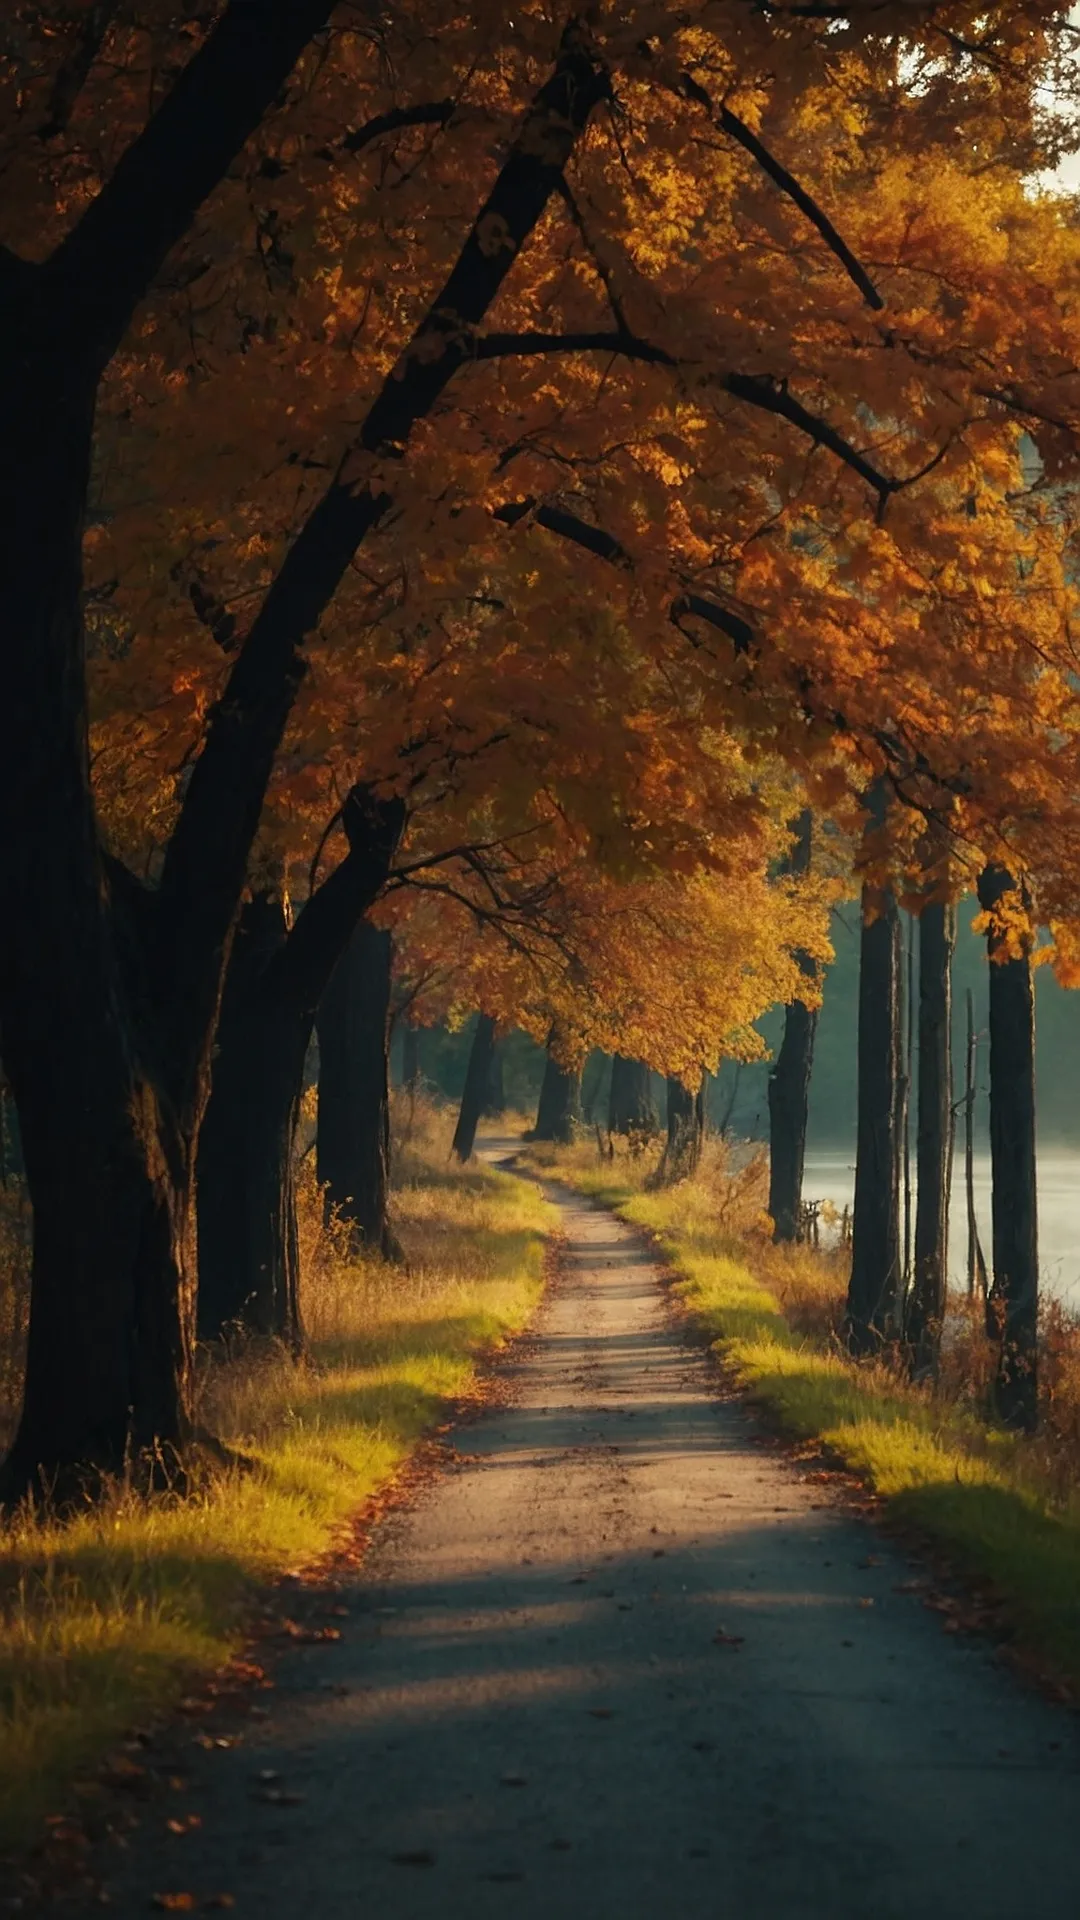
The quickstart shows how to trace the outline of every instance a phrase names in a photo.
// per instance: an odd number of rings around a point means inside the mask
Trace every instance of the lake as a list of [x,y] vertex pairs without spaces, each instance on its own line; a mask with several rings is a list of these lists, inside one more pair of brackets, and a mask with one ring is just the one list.
[[[1040,1277],[1044,1290],[1080,1312],[1080,1151],[1057,1147],[1040,1152],[1038,1170]],[[807,1151],[803,1190],[806,1201],[827,1200],[840,1209],[852,1206],[854,1195],[854,1151]],[[954,1283],[964,1285],[966,1270],[966,1215],[962,1150],[955,1158],[950,1228],[950,1268]],[[979,1232],[988,1269],[991,1269],[990,1156],[984,1152],[975,1155],[974,1180]]]

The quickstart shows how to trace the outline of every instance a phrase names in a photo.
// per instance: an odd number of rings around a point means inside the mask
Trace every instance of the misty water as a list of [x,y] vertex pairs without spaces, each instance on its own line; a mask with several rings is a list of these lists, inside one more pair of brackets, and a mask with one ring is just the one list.
[[[1040,1281],[1046,1292],[1080,1313],[1080,1151],[1058,1146],[1040,1151],[1038,1165]],[[854,1152],[820,1150],[807,1152],[803,1192],[806,1201],[828,1201],[841,1211],[854,1203]],[[966,1270],[966,1208],[962,1151],[955,1159],[950,1224],[950,1268],[953,1284],[964,1285]],[[984,1152],[975,1155],[974,1184],[979,1233],[988,1270],[991,1266],[990,1156]]]

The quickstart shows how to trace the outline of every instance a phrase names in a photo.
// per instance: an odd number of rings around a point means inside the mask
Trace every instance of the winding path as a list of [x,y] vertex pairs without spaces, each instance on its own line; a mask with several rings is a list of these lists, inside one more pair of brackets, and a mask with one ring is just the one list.
[[[1080,1910],[1080,1744],[1075,1717],[1023,1691],[977,1641],[949,1636],[910,1590],[912,1567],[785,1456],[762,1444],[745,1409],[719,1392],[711,1365],[670,1322],[650,1259],[626,1228],[592,1205],[554,1188],[568,1240],[567,1273],[508,1369],[509,1400],[458,1432],[458,1463],[381,1528],[350,1602],[339,1646],[297,1648],[283,1663],[269,1718],[232,1750],[197,1756],[203,1828],[178,1844],[144,1836],[112,1883],[114,1913],[143,1914],[161,1884],[233,1891],[238,1913],[288,1920],[661,1920],[665,1915],[740,1920],[1075,1920]],[[252,1783],[264,1768],[282,1780],[269,1805]]]

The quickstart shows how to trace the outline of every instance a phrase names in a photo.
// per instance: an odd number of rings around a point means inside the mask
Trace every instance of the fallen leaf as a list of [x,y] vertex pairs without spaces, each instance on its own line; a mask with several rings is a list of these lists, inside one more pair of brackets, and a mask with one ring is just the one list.
[[156,1910],[175,1911],[194,1911],[197,1905],[196,1897],[192,1892],[183,1891],[179,1892],[155,1893],[152,1897],[151,1904]]
[[165,1823],[167,1831],[179,1836],[183,1836],[201,1827],[203,1818],[194,1812],[180,1817],[169,1817]]

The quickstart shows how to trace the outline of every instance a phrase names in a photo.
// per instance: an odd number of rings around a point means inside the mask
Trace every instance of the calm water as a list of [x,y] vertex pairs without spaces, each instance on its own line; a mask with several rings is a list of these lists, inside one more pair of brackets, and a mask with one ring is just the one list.
[[[1058,1148],[1040,1152],[1038,1168],[1039,1234],[1041,1280],[1046,1291],[1080,1310],[1080,1151]],[[803,1193],[807,1200],[828,1200],[840,1209],[854,1203],[854,1155],[842,1152],[807,1152]],[[963,1181],[963,1153],[955,1161],[950,1227],[950,1262],[954,1280],[962,1285],[966,1270],[966,1210]],[[990,1191],[990,1157],[983,1153],[975,1155],[975,1194],[979,1231],[988,1268],[991,1264]]]

